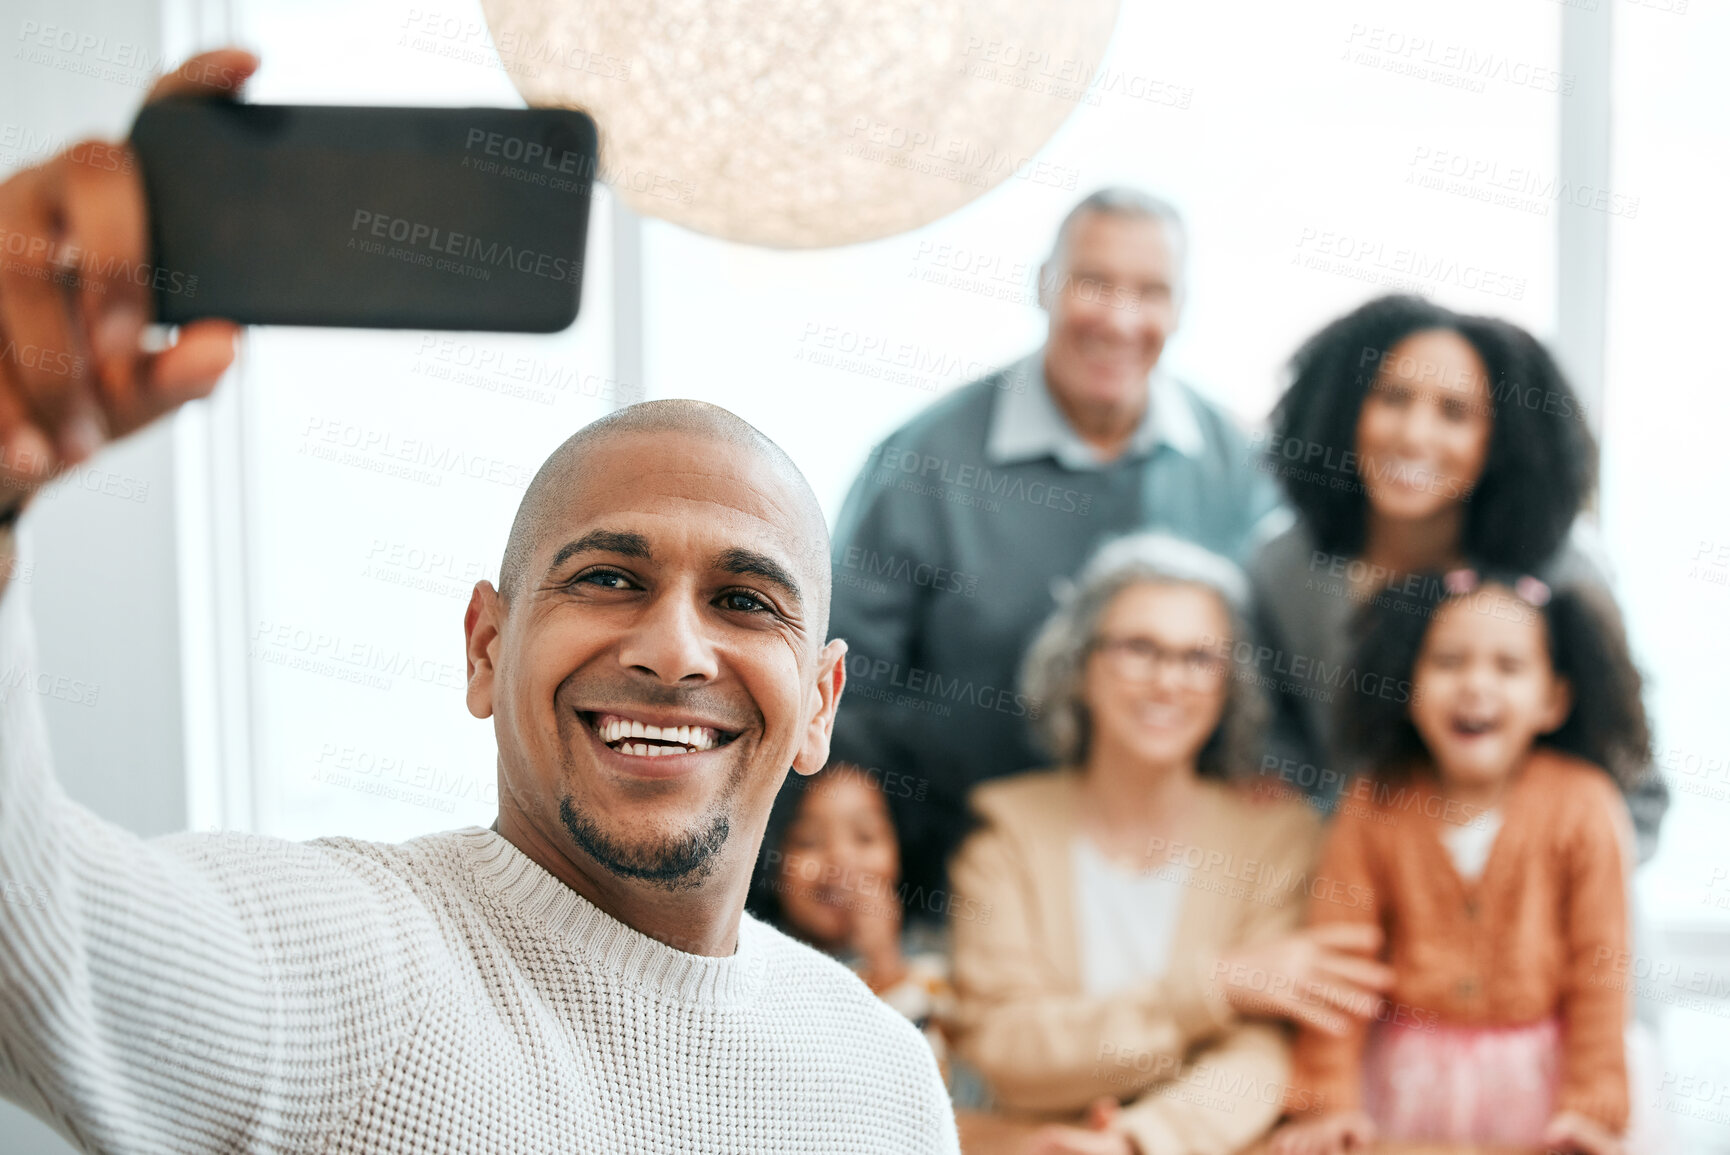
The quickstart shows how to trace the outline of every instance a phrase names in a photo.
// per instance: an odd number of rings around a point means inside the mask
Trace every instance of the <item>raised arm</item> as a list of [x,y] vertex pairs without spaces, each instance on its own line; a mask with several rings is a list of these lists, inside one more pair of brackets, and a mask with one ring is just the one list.
[[[407,885],[336,847],[188,836],[147,842],[73,804],[54,779],[40,701],[27,589],[0,584],[0,915],[0,1091],[93,1151],[303,1150],[334,1125],[407,1028],[420,992],[405,939],[421,933]],[[114,439],[210,391],[232,358],[234,327],[218,321],[189,325],[172,348],[147,356],[138,349],[150,302],[130,276],[104,277],[103,270],[139,268],[147,258],[143,193],[120,145],[86,144],[0,185],[0,234],[8,238],[0,276],[0,579],[5,584],[17,561],[16,518],[40,486]],[[225,91],[257,63],[243,52],[199,57],[157,92]]]

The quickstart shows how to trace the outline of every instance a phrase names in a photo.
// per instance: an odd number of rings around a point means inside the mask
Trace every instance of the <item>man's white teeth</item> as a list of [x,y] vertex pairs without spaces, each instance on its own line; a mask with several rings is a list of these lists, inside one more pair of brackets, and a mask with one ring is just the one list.
[[682,750],[672,747],[652,747],[639,742],[617,747],[625,752],[634,753],[645,750],[661,753],[680,753],[712,749],[719,744],[719,732],[711,728],[699,726],[657,726],[613,715],[606,715],[598,722],[597,730],[602,741],[609,745],[627,738],[644,738],[667,742],[675,742],[686,748]]
[[685,746],[652,746],[641,743],[626,743],[615,748],[620,752],[638,756],[653,757],[688,753],[693,752],[692,748]]

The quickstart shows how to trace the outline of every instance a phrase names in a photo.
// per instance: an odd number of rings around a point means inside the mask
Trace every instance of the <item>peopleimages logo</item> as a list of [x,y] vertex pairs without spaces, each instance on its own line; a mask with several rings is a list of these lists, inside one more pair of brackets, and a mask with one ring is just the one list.
[[[495,241],[487,242],[478,237],[363,209],[356,209],[351,224],[351,232],[388,240],[427,252],[557,280],[581,283],[582,262]],[[359,247],[367,243],[351,236],[348,247]]]
[[897,484],[911,492],[955,500],[969,498],[962,504],[976,504],[996,513],[1002,501],[1016,501],[1083,516],[1090,512],[1092,494],[1035,480],[1030,482],[1018,473],[994,470],[973,462],[956,462],[930,454],[883,445],[873,451],[867,465],[876,467],[872,479],[882,485]]
[[[1037,700],[1012,690],[913,666],[904,667],[884,659],[872,659],[864,654],[854,654],[847,663],[848,675],[859,683],[870,682],[877,686],[910,691],[912,695],[901,695],[894,704],[929,705],[931,700],[957,702],[1019,717],[1038,718],[1042,704]],[[874,700],[882,700],[884,691],[873,692],[873,686],[857,685],[849,691]]]

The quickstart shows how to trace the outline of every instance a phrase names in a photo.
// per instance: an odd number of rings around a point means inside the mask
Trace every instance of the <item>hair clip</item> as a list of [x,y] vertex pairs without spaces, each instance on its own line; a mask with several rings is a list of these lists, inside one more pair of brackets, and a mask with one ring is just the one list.
[[[1552,594],[1550,587],[1540,579],[1531,575],[1523,575],[1513,580],[1512,587],[1515,596],[1535,608],[1541,608],[1551,600]],[[1443,585],[1451,596],[1463,596],[1474,592],[1480,584],[1480,576],[1474,568],[1462,567],[1444,574]]]
[[1534,576],[1526,575],[1516,579],[1513,589],[1517,596],[1535,608],[1539,608],[1547,604],[1551,598],[1551,589],[1546,583]]
[[1460,568],[1448,572],[1444,577],[1443,582],[1449,593],[1456,596],[1468,594],[1476,589],[1479,581],[1477,572],[1471,568]]

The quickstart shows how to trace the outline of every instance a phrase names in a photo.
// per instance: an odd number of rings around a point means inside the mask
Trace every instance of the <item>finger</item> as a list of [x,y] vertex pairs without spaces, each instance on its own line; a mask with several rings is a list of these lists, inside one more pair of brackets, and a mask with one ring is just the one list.
[[1378,991],[1385,990],[1393,985],[1395,974],[1393,968],[1381,963],[1367,959],[1359,955],[1325,951],[1316,958],[1314,965],[1315,969],[1360,987]]
[[1316,944],[1336,950],[1364,954],[1372,954],[1380,950],[1383,939],[1381,928],[1371,923],[1326,923],[1308,928],[1304,933]]
[[1552,1124],[1544,1133],[1541,1140],[1546,1151],[1575,1152],[1579,1149],[1571,1127],[1565,1124],[1561,1125]]
[[1052,1144],[1054,1127],[1046,1126],[1035,1132],[1028,1140],[1021,1150],[1020,1155],[1050,1155],[1054,1148]]
[[1277,1009],[1282,1016],[1336,1037],[1342,1037],[1349,1033],[1351,1023],[1345,1016],[1324,1006],[1286,999]]
[[217,97],[234,95],[259,66],[259,58],[253,53],[237,48],[225,48],[194,56],[169,73],[158,79],[147,97],[147,102],[179,97]]
[[1087,1125],[1091,1130],[1100,1131],[1107,1129],[1119,1113],[1120,1107],[1116,1099],[1102,1095],[1090,1104],[1087,1113]]
[[1277,995],[1259,994],[1245,999],[1240,1007],[1240,1012],[1249,1017],[1273,1017],[1285,1019],[1336,1036],[1343,1036],[1350,1032],[1350,1020],[1321,1003],[1304,1001],[1284,993]]
[[1359,987],[1349,981],[1339,980],[1328,981],[1311,980],[1302,985],[1300,993],[1303,1000],[1312,1004],[1319,1003],[1345,1012],[1358,1018],[1366,1018],[1374,1014],[1383,1000],[1378,993]]
[[145,388],[139,398],[141,409],[127,415],[129,429],[136,428],[189,401],[208,396],[235,360],[235,341],[242,328],[228,321],[207,319],[190,323],[180,329],[178,338],[172,346],[148,359]]
[[[0,510],[10,510],[52,474],[57,460],[50,443],[38,427],[20,388],[11,381],[5,362],[0,359]],[[0,323],[0,349],[7,343],[4,326]]]
[[90,382],[87,349],[68,304],[63,264],[70,253],[63,237],[59,209],[64,154],[48,165],[22,173],[0,188],[0,217],[9,223],[4,259],[0,261],[0,325],[7,337],[0,345],[0,364],[33,423],[66,459],[77,462],[92,453],[102,441],[100,410]]
[[155,273],[148,265],[148,239],[145,197],[140,173],[132,152],[124,146],[91,141],[70,149],[55,173],[68,255],[76,260],[77,305],[88,346],[95,359],[105,414],[124,406],[139,386],[143,358],[138,341],[153,309],[149,289]]
[[33,422],[18,393],[5,380],[5,374],[0,367],[0,510],[10,510],[25,495],[39,487],[53,472],[58,460],[49,442]]

